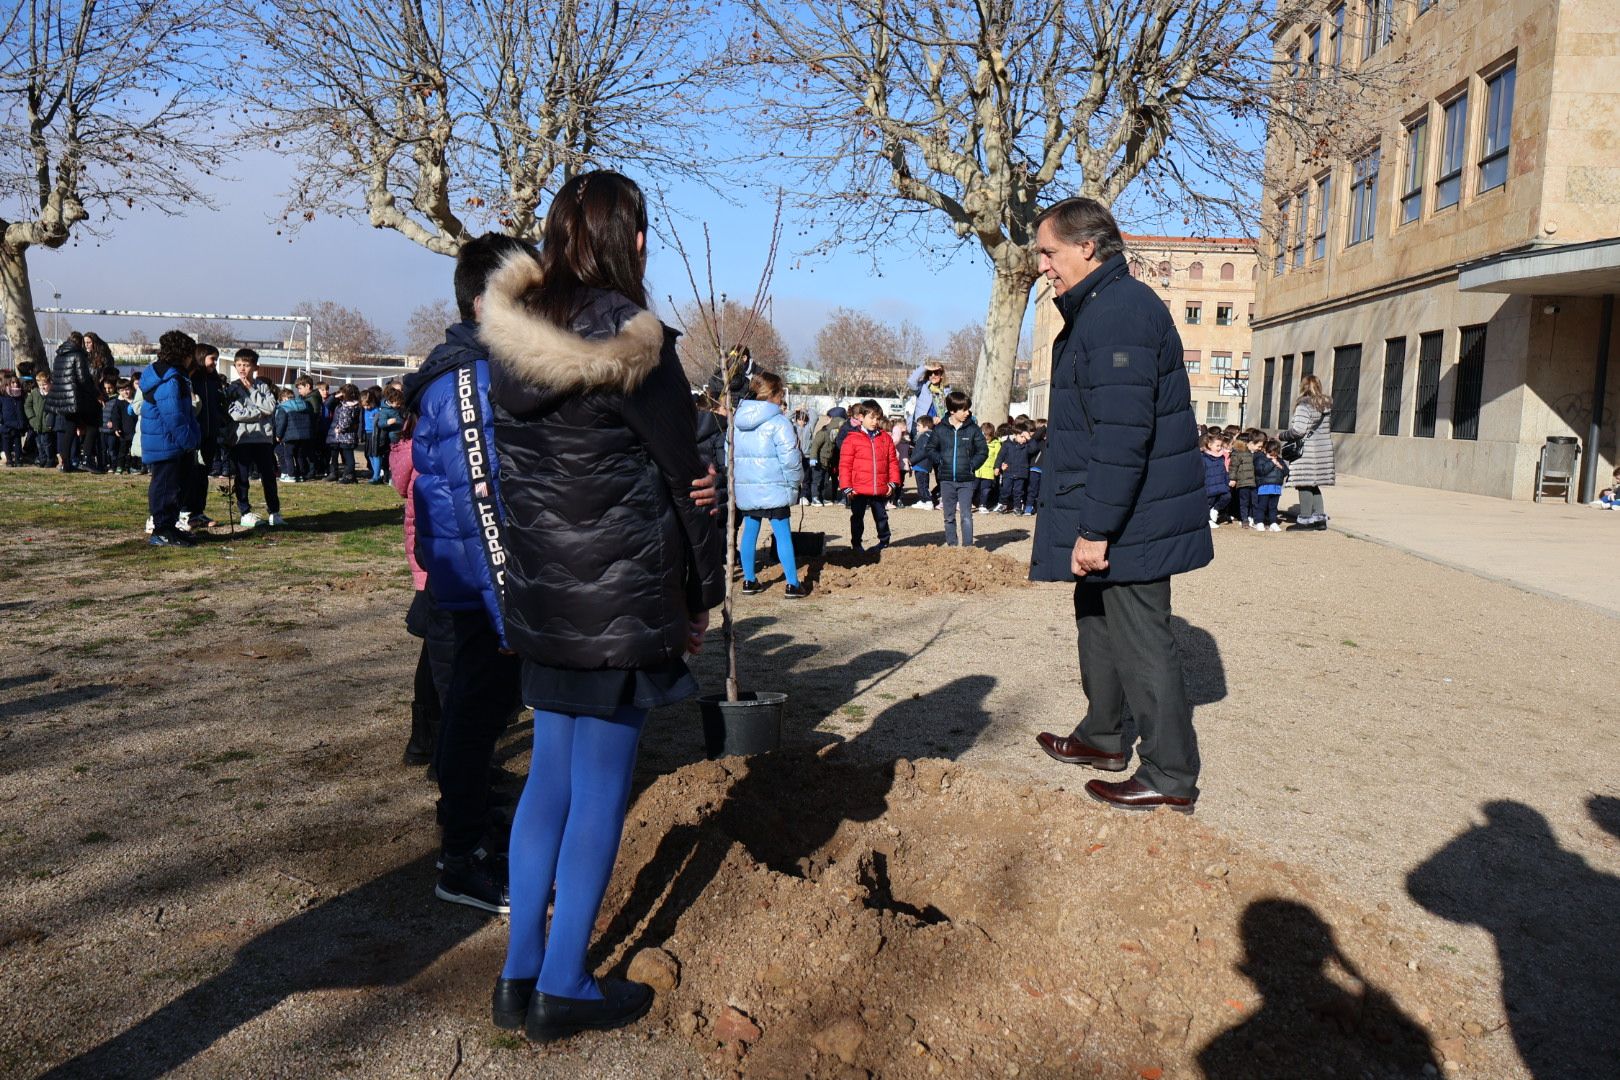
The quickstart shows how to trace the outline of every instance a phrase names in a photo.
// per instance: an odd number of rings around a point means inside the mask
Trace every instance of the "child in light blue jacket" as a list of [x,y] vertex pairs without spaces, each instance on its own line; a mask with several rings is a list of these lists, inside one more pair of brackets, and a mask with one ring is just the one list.
[[791,536],[790,509],[797,499],[802,477],[802,457],[796,432],[784,412],[785,392],[781,378],[769,372],[757,372],[750,383],[751,398],[738,403],[733,420],[735,444],[735,487],[737,507],[743,518],[739,547],[743,574],[743,593],[750,595],[763,591],[755,578],[756,550],[761,521],[769,520],[787,585],[784,595],[795,600],[809,594],[799,580]]

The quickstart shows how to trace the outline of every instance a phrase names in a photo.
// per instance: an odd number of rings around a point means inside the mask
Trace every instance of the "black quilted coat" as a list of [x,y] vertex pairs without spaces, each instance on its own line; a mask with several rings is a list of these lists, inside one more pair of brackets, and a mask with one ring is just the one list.
[[1070,553],[1081,531],[1108,540],[1108,570],[1087,575],[1087,583],[1155,581],[1205,566],[1213,557],[1194,416],[1181,342],[1165,304],[1144,284],[1131,277],[1123,255],[1117,255],[1055,300],[1065,322],[1053,348],[1048,440],[1042,458],[1043,473],[1031,571],[1034,581],[1073,581]]
[[707,471],[696,450],[696,412],[674,348],[675,333],[618,294],[594,291],[565,331],[526,308],[522,296],[538,284],[538,269],[529,258],[514,259],[489,280],[479,333],[489,350],[491,408],[499,460],[508,558],[504,593],[508,643],[519,655],[538,664],[576,670],[664,668],[683,654],[689,615],[718,606],[724,594],[722,535],[718,520],[691,502],[690,483]]
[[88,354],[81,347],[76,347],[69,341],[60,346],[53,360],[51,370],[51,388],[46,402],[47,412],[67,418],[78,424],[94,427],[100,424],[101,408],[97,384]]

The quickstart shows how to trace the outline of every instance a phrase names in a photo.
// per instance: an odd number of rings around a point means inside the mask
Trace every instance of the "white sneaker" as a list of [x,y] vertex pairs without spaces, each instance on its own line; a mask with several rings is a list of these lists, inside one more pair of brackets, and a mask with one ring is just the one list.
[[251,528],[256,527],[261,524],[261,519],[255,514],[251,512],[242,514],[239,524],[245,528]]
[[267,517],[266,524],[273,527],[278,526],[282,526],[286,524],[285,519],[278,513],[272,513]]
[[1278,523],[1272,523],[1262,528],[1269,532],[1281,532],[1282,530]]
[[291,483],[296,482],[296,478],[290,474],[281,473],[278,478],[279,482],[286,483]]
[[145,522],[145,533],[151,535],[154,531],[154,523],[153,518],[149,516]]
[[1218,521],[1219,513],[1217,509],[1211,508],[1208,513],[1209,515],[1209,520],[1212,525],[1216,524]]
[[801,497],[798,501],[798,505],[803,506],[810,505],[810,499]]
[[1216,520],[1212,519],[1209,523],[1209,528],[1213,530],[1220,527]]
[[190,516],[189,512],[183,511],[179,513],[176,527],[180,532],[191,533]]

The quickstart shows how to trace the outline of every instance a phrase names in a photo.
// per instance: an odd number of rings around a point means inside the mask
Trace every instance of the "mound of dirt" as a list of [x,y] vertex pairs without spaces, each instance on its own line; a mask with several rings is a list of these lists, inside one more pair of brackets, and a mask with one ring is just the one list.
[[[817,591],[836,594],[851,590],[867,593],[897,593],[911,596],[976,593],[1028,586],[1028,563],[996,553],[969,547],[929,546],[894,546],[882,552],[881,559],[838,550],[810,569],[809,577]],[[770,585],[783,581],[779,565],[760,570],[760,583]]]
[[629,966],[661,990],[652,1022],[689,1040],[719,1070],[747,1076],[1141,1076],[1268,1077],[1322,1075],[1411,1077],[1470,1059],[1470,1043],[1496,1024],[1450,976],[1420,967],[1380,913],[1351,910],[1306,873],[1234,848],[1192,819],[1164,812],[1137,817],[1103,809],[1077,793],[1010,786],[938,758],[874,766],[849,761],[835,748],[696,764],[659,779],[637,800],[602,920],[598,959]]

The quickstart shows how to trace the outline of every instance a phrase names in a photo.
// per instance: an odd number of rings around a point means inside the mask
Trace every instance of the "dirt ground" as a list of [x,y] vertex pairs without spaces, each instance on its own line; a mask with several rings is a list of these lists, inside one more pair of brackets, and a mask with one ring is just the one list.
[[[841,512],[813,508],[803,524],[834,538],[811,599],[789,603],[776,585],[738,604],[747,687],[790,693],[783,751],[750,761],[703,762],[695,707],[670,709],[648,725],[627,836],[594,947],[602,970],[629,970],[661,987],[653,1015],[632,1029],[536,1049],[488,1024],[488,991],[505,945],[503,922],[433,900],[432,786],[399,764],[417,647],[401,625],[410,583],[386,541],[391,492],[355,492],[363,510],[305,518],[308,535],[244,539],[156,557],[115,533],[71,530],[55,516],[22,529],[0,490],[0,558],[20,569],[0,606],[0,871],[12,885],[0,901],[0,1074],[24,1076],[604,1076],[1599,1077],[1619,1075],[1620,744],[1610,682],[1620,622],[1340,536],[1218,532],[1216,565],[1178,581],[1177,615],[1206,769],[1197,815],[1120,815],[1083,797],[1086,770],[1053,764],[1032,743],[1039,729],[1068,730],[1081,710],[1067,589],[1024,583],[1030,519],[980,517],[978,550],[941,550],[933,514],[896,512],[896,543],[877,564],[850,556]],[[502,744],[502,789],[516,796],[529,742],[520,723]],[[696,664],[706,686],[718,687],[718,647]]]

